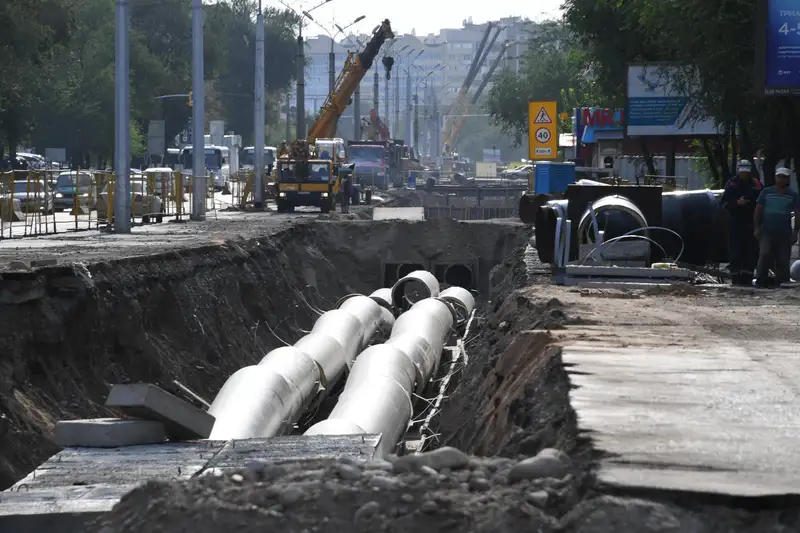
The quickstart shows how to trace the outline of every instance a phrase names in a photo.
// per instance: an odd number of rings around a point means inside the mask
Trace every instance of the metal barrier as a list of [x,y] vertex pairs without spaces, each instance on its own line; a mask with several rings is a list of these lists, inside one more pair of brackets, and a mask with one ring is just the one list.
[[[79,169],[75,170],[25,170],[0,173],[0,238],[16,238],[108,228],[114,221],[114,196],[116,192],[115,174],[109,172]],[[152,169],[139,173],[132,173],[130,181],[130,203],[132,220],[135,225],[162,222],[168,219],[181,220],[188,219],[192,206],[193,194],[191,176],[176,172]],[[213,179],[208,179],[209,189],[205,192],[207,212],[226,207],[225,195],[215,195]]]
[[425,206],[425,219],[444,218],[448,218],[458,220],[488,220],[493,219],[518,218],[518,211],[516,207],[464,207],[442,206]]

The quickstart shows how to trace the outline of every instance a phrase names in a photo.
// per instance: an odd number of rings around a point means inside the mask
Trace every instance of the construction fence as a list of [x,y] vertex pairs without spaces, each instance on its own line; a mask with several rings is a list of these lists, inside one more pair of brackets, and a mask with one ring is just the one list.
[[[27,237],[110,228],[113,223],[116,186],[115,173],[92,170],[29,170],[4,172],[0,173],[0,239]],[[179,221],[188,219],[193,205],[194,195],[191,176],[165,169],[131,174],[130,199],[131,220],[134,225],[161,223],[172,220]],[[207,212],[244,209],[253,188],[253,174],[241,173],[224,182],[212,175],[207,178],[208,188],[204,193]]]

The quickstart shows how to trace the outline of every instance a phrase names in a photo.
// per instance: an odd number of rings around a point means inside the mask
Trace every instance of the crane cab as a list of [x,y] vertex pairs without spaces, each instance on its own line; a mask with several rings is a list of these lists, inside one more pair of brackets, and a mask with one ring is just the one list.
[[277,164],[276,190],[277,196],[276,202],[279,213],[292,212],[297,206],[308,206],[319,207],[323,213],[328,213],[334,205],[335,198],[338,193],[338,180],[331,160],[312,159],[308,160],[288,159],[278,159]]
[[348,162],[347,161],[347,150],[345,141],[340,138],[320,138],[315,140],[315,145],[319,159],[326,159],[330,160],[336,165]]

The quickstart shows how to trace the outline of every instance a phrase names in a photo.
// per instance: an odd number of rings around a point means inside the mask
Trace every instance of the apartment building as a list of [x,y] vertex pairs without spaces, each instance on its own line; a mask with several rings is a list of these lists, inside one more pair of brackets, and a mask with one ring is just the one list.
[[[454,101],[467,75],[475,54],[486,32],[487,24],[474,24],[467,18],[460,28],[445,28],[434,34],[419,36],[412,34],[400,35],[390,43],[385,44],[379,57],[361,84],[361,114],[365,117],[374,106],[374,96],[377,91],[379,114],[392,130],[403,136],[407,115],[413,114],[413,101],[419,102],[421,119],[429,114],[434,100],[445,108]],[[349,52],[357,52],[369,39],[370,35],[350,35],[336,42],[326,35],[306,39],[307,67],[305,81],[305,108],[309,114],[316,114],[329,94],[329,56],[332,50],[335,56],[335,76],[339,75]],[[519,17],[509,17],[494,22],[500,31],[473,85],[473,90],[485,76],[504,44],[517,43],[509,48],[501,67],[518,71],[520,53],[525,41],[526,28],[533,23]],[[395,58],[390,80],[386,80],[381,58],[388,54]],[[343,124],[352,124],[352,105],[342,120]],[[291,94],[291,106],[296,105],[296,94]],[[496,32],[492,29],[490,40]]]

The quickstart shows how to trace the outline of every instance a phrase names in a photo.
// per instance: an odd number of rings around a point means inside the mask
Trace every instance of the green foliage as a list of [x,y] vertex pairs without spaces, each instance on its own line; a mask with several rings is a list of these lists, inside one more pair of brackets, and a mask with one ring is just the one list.
[[[742,157],[752,157],[757,149],[764,148],[766,156],[767,182],[776,160],[786,157],[800,158],[800,101],[796,98],[782,97],[766,98],[754,92],[757,31],[756,16],[757,0],[672,0],[666,1],[644,0],[565,0],[565,20],[585,48],[588,60],[600,88],[619,102],[623,98],[626,65],[630,63],[667,61],[684,67],[670,81],[703,103],[706,114],[722,126],[722,132],[728,132],[736,123],[741,133],[736,145]],[[729,135],[722,135],[703,146],[703,151],[712,154],[712,164],[726,171],[726,147],[732,146]]]
[[[528,101],[559,101],[559,112],[571,111],[572,107],[601,104],[588,64],[581,49],[566,26],[559,22],[546,22],[538,25],[532,34],[523,57],[519,74],[506,70],[500,73],[489,93],[485,107],[504,133],[510,136],[516,145],[520,145],[528,135]],[[572,123],[568,120],[561,120],[561,131],[569,131]]]
[[[82,163],[107,161],[114,152],[114,108],[115,0],[3,0],[0,4],[0,99],[0,146],[29,143],[41,150],[47,147],[65,147],[72,158]],[[190,92],[192,79],[191,42],[191,13],[186,0],[159,0],[158,2],[130,3],[130,58],[132,155],[141,155],[146,149],[146,127],[149,120],[165,120],[168,142],[186,127],[191,115],[186,98],[158,99],[162,95],[183,94]],[[204,6],[204,35],[207,120],[224,119],[228,127],[252,142],[256,4],[255,0],[231,0]],[[266,80],[268,95],[286,90],[295,74],[296,44],[294,33],[298,20],[294,14],[268,9],[265,13]]]

